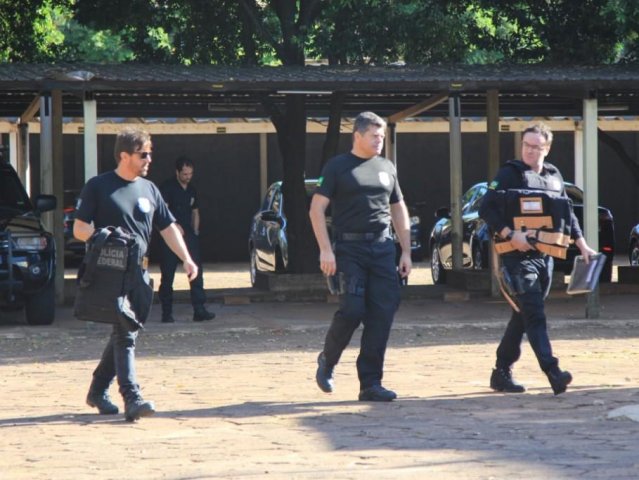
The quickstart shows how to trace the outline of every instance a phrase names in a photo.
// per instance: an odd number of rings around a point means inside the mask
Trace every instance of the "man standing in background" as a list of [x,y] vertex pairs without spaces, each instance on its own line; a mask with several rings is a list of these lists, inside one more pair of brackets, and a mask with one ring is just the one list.
[[[190,295],[194,313],[193,321],[203,321],[215,318],[215,314],[205,309],[206,297],[203,286],[203,276],[199,242],[200,224],[199,208],[196,191],[191,184],[194,168],[192,161],[184,156],[180,156],[175,163],[175,176],[165,181],[160,187],[161,193],[171,212],[176,219],[176,224],[182,235],[192,258],[198,267],[199,274],[190,284]],[[175,273],[179,260],[163,241],[161,250],[161,281],[159,291],[159,296],[162,307],[162,323],[175,323],[172,310],[173,298],[173,284]]]

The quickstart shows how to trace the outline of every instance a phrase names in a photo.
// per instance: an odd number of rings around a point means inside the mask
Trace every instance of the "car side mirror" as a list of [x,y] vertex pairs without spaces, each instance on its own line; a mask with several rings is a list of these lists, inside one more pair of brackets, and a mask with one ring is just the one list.
[[437,209],[435,213],[435,217],[438,219],[446,218],[450,218],[450,212],[448,208],[446,207],[441,207]]
[[40,213],[55,210],[57,204],[57,200],[55,196],[46,194],[40,194],[35,199],[35,210]]

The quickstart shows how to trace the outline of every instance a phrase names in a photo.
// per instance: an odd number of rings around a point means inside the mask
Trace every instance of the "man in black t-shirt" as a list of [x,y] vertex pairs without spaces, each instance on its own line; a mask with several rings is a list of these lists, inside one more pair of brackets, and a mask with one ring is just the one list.
[[[408,276],[412,267],[410,245],[410,228],[408,214],[397,178],[395,166],[388,160],[379,156],[382,150],[386,125],[383,119],[371,112],[363,112],[355,119],[352,151],[330,160],[323,169],[318,187],[312,199],[310,217],[320,250],[320,268],[326,276],[337,275],[343,288],[340,297],[340,304],[327,333],[323,349],[318,358],[316,381],[321,390],[328,393],[334,391],[333,371],[360,322],[364,325],[357,367],[360,384],[359,401],[393,401],[397,394],[382,387],[384,356],[392,322],[400,300],[398,273],[403,278]],[[402,252],[397,267],[395,263],[396,249],[390,230],[391,221],[398,237]],[[332,209],[332,244],[326,225],[326,210],[330,202]]]
[[[122,227],[134,234],[143,254],[147,253],[152,226],[157,227],[165,241],[182,260],[184,270],[191,281],[198,275],[198,268],[191,258],[180,233],[157,187],[151,182],[145,179],[151,162],[152,146],[150,136],[147,132],[131,129],[125,129],[117,135],[114,151],[117,166],[115,170],[100,175],[89,180],[81,192],[74,224],[74,236],[83,241],[90,239],[95,230],[109,226]],[[93,378],[86,401],[88,405],[97,408],[101,414],[118,414],[118,407],[111,402],[108,392],[111,383],[116,376],[125,403],[125,418],[129,421],[134,421],[141,417],[151,415],[156,411],[153,403],[142,399],[135,371],[135,348],[137,333],[129,331],[114,319],[113,330],[98,365],[93,374]]]
[[[210,320],[215,318],[215,314],[205,309],[206,297],[203,287],[203,274],[199,243],[200,221],[199,206],[196,192],[191,183],[194,169],[193,163],[186,156],[180,156],[175,163],[175,176],[165,181],[160,187],[161,193],[171,212],[176,217],[176,225],[181,232],[188,249],[193,259],[198,266],[198,276],[190,284],[191,301],[194,313],[193,320],[198,321]],[[175,320],[172,314],[173,292],[172,286],[176,268],[179,262],[178,257],[163,243],[161,247],[161,281],[159,291],[159,295],[162,307],[162,322],[172,324]]]

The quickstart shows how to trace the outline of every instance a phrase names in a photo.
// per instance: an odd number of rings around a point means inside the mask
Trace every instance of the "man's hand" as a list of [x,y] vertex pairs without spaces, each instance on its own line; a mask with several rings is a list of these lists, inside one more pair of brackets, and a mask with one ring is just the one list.
[[412,268],[412,261],[410,252],[404,252],[400,257],[398,265],[398,269],[399,273],[402,278],[406,278],[410,275]]
[[519,231],[515,231],[511,240],[511,244],[519,251],[525,252],[528,251],[535,250],[535,247],[530,243],[528,239],[530,236],[534,236],[532,233]]
[[575,241],[576,246],[579,248],[580,252],[584,259],[587,264],[590,260],[590,256],[595,255],[597,252],[592,249],[586,242],[584,237],[581,237]]
[[319,259],[320,263],[320,268],[324,275],[329,276],[336,274],[336,261],[334,253],[331,249],[327,251],[320,251],[320,255]]
[[191,258],[189,258],[183,262],[183,268],[190,282],[191,282],[197,278],[198,274],[198,267],[193,261]]

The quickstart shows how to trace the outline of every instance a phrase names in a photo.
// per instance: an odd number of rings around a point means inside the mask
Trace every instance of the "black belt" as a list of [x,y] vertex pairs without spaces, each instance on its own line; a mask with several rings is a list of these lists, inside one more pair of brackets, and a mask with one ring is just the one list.
[[340,241],[372,241],[387,237],[390,237],[390,230],[387,228],[379,232],[351,232],[334,233],[334,239]]

